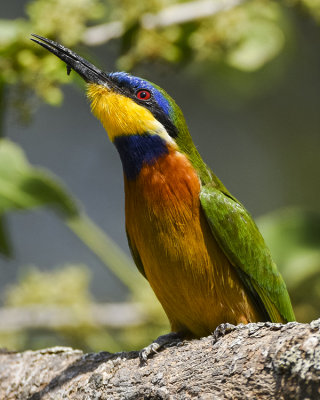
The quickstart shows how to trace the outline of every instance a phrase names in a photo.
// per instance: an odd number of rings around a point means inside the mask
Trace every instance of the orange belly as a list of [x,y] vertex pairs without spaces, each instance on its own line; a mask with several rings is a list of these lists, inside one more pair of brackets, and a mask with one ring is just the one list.
[[171,149],[169,154],[158,159],[156,163],[143,167],[137,179],[132,181],[125,180],[126,206],[126,226],[131,243],[139,253],[147,279],[163,307],[170,321],[172,330],[182,332],[191,337],[200,337],[210,334],[221,323],[228,322],[233,324],[255,322],[262,319],[245,289],[235,270],[219,247],[211,232],[201,208],[199,199],[200,185],[199,179],[192,166],[185,156]]

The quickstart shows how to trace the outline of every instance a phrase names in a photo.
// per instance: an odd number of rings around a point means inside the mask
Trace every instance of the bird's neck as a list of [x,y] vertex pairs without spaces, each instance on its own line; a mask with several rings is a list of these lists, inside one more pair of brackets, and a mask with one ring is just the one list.
[[136,179],[144,165],[152,165],[162,156],[169,153],[168,145],[164,139],[157,135],[152,135],[148,134],[142,135],[129,135],[119,136],[114,139],[114,143],[119,153],[122,163],[125,176],[128,180],[132,180]]
[[191,218],[193,214],[198,212],[199,204],[200,181],[196,171],[186,156],[181,153],[169,145],[167,153],[157,158],[153,164],[144,164],[135,180],[129,180],[125,175],[124,184],[126,203],[126,218],[128,223],[128,217],[132,222],[133,214],[138,227],[140,219],[147,217],[149,223],[154,224],[154,229],[166,229],[170,224],[176,225],[185,224],[186,213]]

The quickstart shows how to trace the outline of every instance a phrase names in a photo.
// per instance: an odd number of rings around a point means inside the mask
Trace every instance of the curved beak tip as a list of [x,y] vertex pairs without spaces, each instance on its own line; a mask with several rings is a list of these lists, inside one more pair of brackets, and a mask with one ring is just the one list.
[[88,83],[96,83],[106,85],[108,85],[109,79],[108,75],[80,56],[71,50],[56,42],[36,34],[31,34],[32,38],[30,39],[55,55],[67,64],[67,73],[69,76],[72,69],[76,72]]

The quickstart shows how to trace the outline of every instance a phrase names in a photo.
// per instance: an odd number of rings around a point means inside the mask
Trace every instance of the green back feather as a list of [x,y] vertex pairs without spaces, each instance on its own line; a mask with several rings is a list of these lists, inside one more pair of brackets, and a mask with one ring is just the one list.
[[260,232],[249,214],[242,205],[219,190],[209,185],[202,188],[200,196],[200,201],[214,236],[227,257],[238,273],[247,288],[251,293],[253,299],[258,298],[262,303],[272,322],[283,322],[294,321],[295,319],[290,300],[285,284],[275,264]]
[[274,262],[262,236],[252,218],[242,205],[232,196],[222,183],[207,166],[202,159],[193,142],[182,112],[177,104],[168,94],[158,87],[170,103],[172,111],[171,117],[178,130],[178,135],[175,139],[180,151],[186,155],[197,172],[202,185],[200,197],[201,204],[210,226],[212,233],[227,257],[238,273],[245,286],[250,293],[258,308],[267,313],[270,320],[274,322],[281,322],[294,321],[295,318],[288,293],[284,282]]

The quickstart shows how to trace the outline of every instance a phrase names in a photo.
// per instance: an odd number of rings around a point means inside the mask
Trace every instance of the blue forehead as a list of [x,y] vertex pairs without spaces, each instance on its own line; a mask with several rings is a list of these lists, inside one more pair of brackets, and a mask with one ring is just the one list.
[[170,103],[168,100],[152,83],[124,72],[115,72],[109,74],[110,78],[115,81],[121,86],[128,88],[133,88],[137,90],[140,89],[146,89],[153,93],[152,94],[157,103],[169,117],[171,109]]

